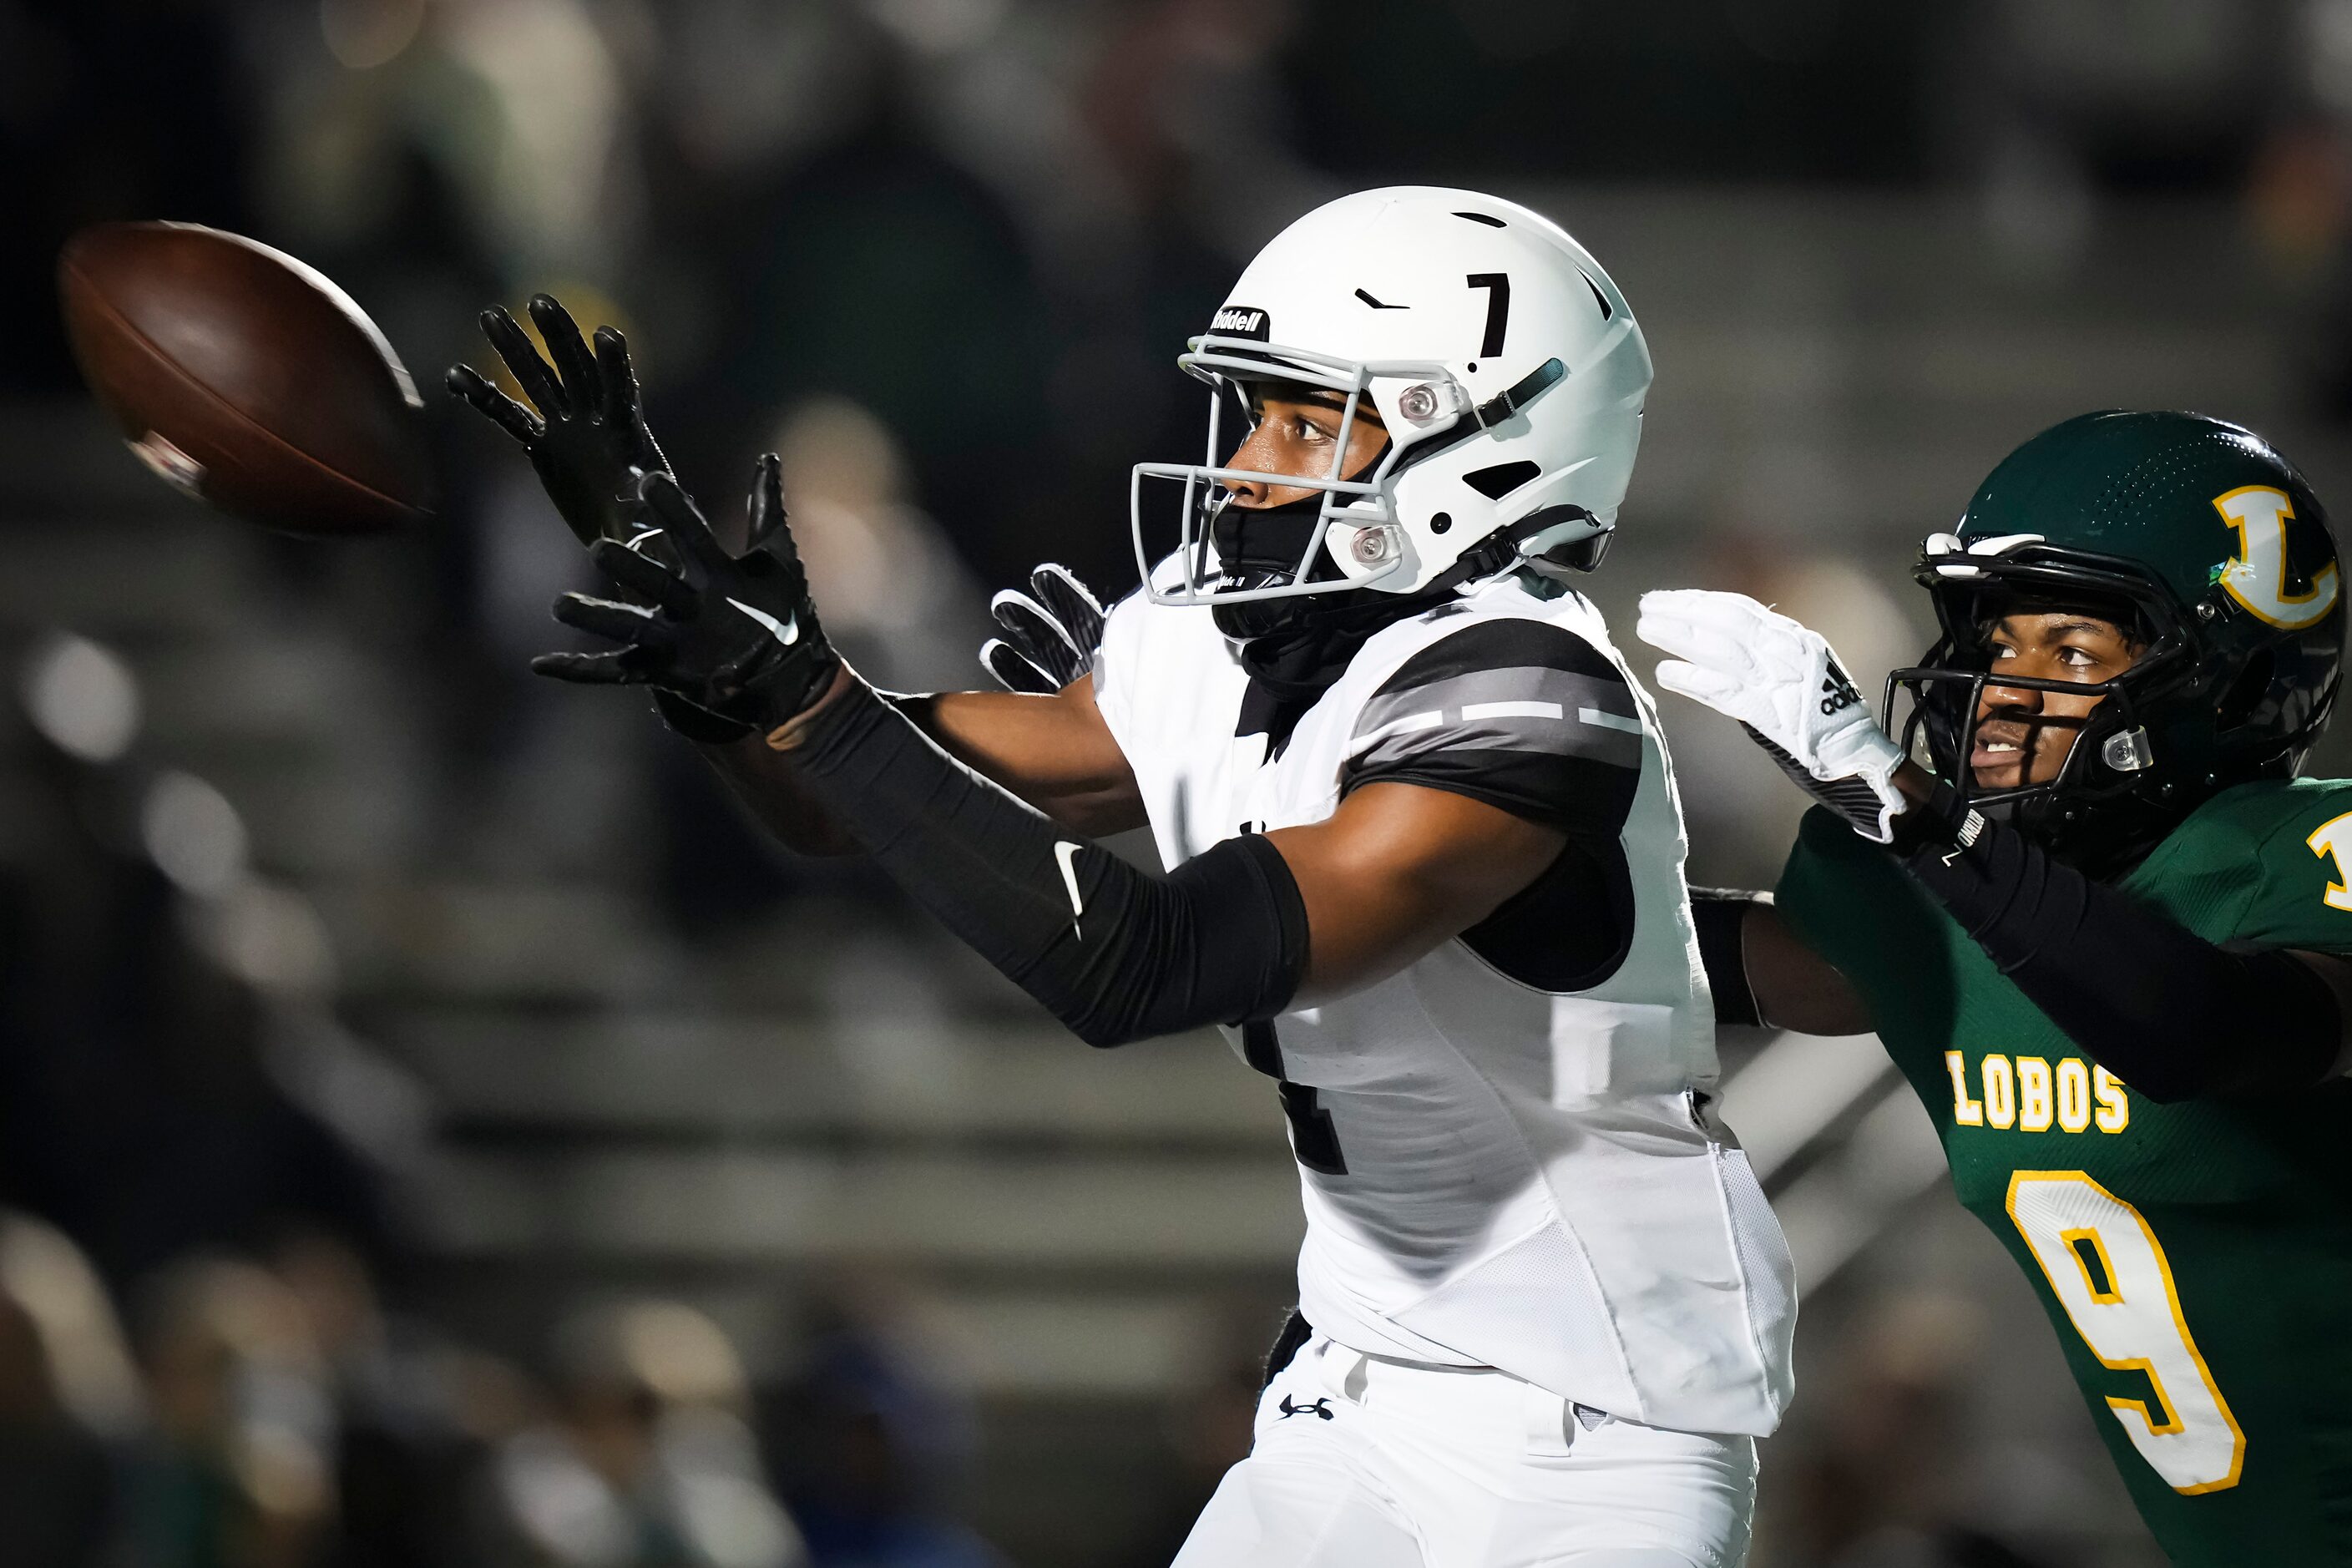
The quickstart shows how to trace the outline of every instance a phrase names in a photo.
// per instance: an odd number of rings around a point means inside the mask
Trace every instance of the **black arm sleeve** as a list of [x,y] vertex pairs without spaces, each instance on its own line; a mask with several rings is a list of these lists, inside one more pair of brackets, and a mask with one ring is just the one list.
[[[2336,1059],[2342,1037],[2341,1011],[2326,982],[2286,951],[2235,952],[2200,938],[2118,889],[2088,877],[2012,828],[1970,813],[1944,839],[1911,848],[1902,862],[2032,1001],[2100,1064],[2154,1101],[2262,1094],[2319,1083]],[[1954,812],[1947,791],[1927,809],[1929,820],[1948,823]]]
[[1045,817],[951,758],[864,683],[856,681],[812,720],[793,759],[819,799],[914,899],[1089,1044],[1108,1047],[1213,1023],[1235,1024],[1274,1016],[1294,995],[1307,962],[1307,914],[1295,880],[1277,850],[1254,835],[1223,842],[1162,878],[1140,870],[1093,843],[1064,836]]
[[1742,929],[1749,909],[1773,902],[1770,893],[1730,889],[1691,888],[1689,894],[1704,969],[1713,996],[1717,1023],[1760,1027],[1764,1021],[1746,968]]

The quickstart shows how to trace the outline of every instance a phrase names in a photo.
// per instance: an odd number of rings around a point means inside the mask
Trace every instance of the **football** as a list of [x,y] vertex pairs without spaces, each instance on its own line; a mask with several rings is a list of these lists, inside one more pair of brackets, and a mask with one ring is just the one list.
[[379,330],[341,288],[305,263],[248,238],[197,225],[149,222],[103,224],[78,233],[59,254],[58,280],[64,321],[85,381],[119,424],[135,454],[162,478],[226,512],[274,530],[315,537],[383,532],[427,514],[432,478],[419,399],[411,378]]

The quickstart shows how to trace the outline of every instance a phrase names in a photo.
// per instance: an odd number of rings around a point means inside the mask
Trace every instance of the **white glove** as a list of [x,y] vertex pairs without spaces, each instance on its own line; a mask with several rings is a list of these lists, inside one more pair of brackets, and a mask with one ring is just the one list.
[[1862,836],[1880,843],[1892,842],[1894,821],[1909,805],[1891,781],[1905,754],[1873,717],[1868,706],[1822,636],[1743,595],[1697,590],[1648,592],[1641,597],[1637,637],[1672,657],[1656,668],[1657,684],[1738,720],[1807,793],[1846,817]]

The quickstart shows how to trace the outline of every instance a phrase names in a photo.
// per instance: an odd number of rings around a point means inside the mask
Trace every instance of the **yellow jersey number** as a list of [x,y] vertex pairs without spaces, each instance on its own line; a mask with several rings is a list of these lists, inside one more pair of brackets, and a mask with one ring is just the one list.
[[2081,1171],[2015,1171],[2008,1190],[2007,1209],[2085,1346],[2108,1369],[2144,1373],[2154,1391],[2154,1402],[2110,1396],[2107,1403],[2135,1448],[2170,1487],[2186,1496],[2225,1489],[2239,1483],[2246,1441],[2189,1331],[2163,1248],[2141,1214]]

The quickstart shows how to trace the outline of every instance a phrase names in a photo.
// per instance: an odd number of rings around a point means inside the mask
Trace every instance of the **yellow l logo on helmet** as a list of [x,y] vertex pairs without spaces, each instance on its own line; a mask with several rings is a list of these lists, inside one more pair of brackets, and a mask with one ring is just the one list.
[[2309,592],[2296,596],[2286,592],[2285,522],[2295,515],[2287,494],[2275,488],[2257,485],[2240,488],[2215,499],[2211,503],[2240,536],[2240,554],[2223,568],[2219,579],[2231,596],[2255,617],[2282,629],[2297,630],[2315,624],[2335,605],[2339,585],[2337,567],[2332,563],[2314,575]]

